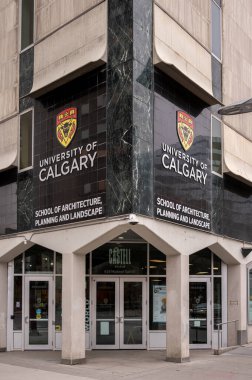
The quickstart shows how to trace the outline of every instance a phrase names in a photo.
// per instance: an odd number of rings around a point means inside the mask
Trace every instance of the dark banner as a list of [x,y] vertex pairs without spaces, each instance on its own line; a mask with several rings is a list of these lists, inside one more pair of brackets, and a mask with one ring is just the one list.
[[155,165],[154,172],[155,194],[154,199],[155,217],[192,227],[209,231],[211,230],[211,144],[211,117],[206,105],[196,97],[162,74],[156,74],[155,110],[154,127],[154,159]]
[[65,86],[36,101],[35,111],[34,146],[34,228],[46,227],[59,224],[76,222],[87,219],[97,218],[105,216],[105,192],[106,170],[106,137],[105,82],[101,80],[99,72],[95,72]]

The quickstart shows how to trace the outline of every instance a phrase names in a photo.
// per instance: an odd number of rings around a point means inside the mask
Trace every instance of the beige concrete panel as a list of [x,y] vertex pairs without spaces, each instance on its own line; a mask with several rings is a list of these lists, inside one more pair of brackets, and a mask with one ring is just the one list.
[[[227,105],[243,99],[250,98],[252,91],[252,36],[251,32],[252,18],[252,2],[249,0],[225,0],[223,3],[223,79],[223,104]],[[251,114],[246,114],[238,116],[228,116],[224,117],[224,121],[229,124],[241,134],[252,141]]]
[[50,84],[55,82],[64,77],[87,65],[100,60],[105,60],[107,40],[106,38],[107,28],[107,20],[106,16],[107,12],[106,3],[104,2],[98,6],[83,15],[37,44],[34,48],[34,81],[32,93]]
[[155,0],[155,3],[160,7],[178,23],[182,27],[198,41],[208,49],[211,50],[210,43],[211,40],[210,33],[211,11],[210,6],[211,5],[210,1],[200,0]]
[[46,36],[76,17],[96,6],[105,0],[37,0],[35,3],[35,42]]
[[189,320],[188,316],[189,304],[189,256],[177,255],[179,256],[167,256],[166,263],[167,298],[166,299],[167,311],[166,315],[167,337],[167,344],[166,353],[168,361],[179,362],[188,361],[190,356],[189,351]]
[[83,317],[85,314],[85,287],[84,283],[85,275],[85,261],[82,256],[71,254],[64,254],[62,258],[63,269],[62,278],[62,364],[78,364],[84,361],[85,357],[85,330],[83,324]]
[[212,79],[211,58],[211,54],[191,36],[177,23],[162,10],[157,6],[155,6],[154,13],[154,63],[158,64],[163,61],[166,65],[173,66],[182,74],[206,92],[212,97]]
[[4,170],[12,166],[12,165],[17,166],[18,142],[18,117],[15,117],[5,122],[0,123],[0,137],[1,135],[0,144],[0,171]]
[[240,180],[251,185],[252,185],[252,157],[251,153],[252,149],[252,142],[226,125],[224,124],[223,132],[224,150],[224,162],[223,171],[231,173],[235,176]]
[[7,1],[2,1],[0,11],[0,121],[15,114],[18,110],[18,8],[16,0],[11,0]]
[[[239,264],[237,265],[228,265],[228,270],[227,274],[228,282],[228,320],[238,320],[237,325],[237,329],[242,331],[246,330],[247,326],[247,279],[246,264]],[[237,338],[235,329],[234,325],[230,325],[228,331],[228,345],[233,345],[237,344]]]

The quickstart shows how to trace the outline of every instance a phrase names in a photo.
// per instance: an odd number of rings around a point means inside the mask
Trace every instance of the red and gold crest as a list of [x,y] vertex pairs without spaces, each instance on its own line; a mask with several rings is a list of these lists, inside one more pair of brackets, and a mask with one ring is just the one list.
[[68,108],[59,113],[56,117],[56,135],[58,140],[62,146],[66,148],[69,145],[73,138],[75,134],[77,127],[77,108],[75,107],[71,107],[73,108]]
[[192,117],[188,114],[183,111],[177,111],[177,130],[180,141],[182,146],[185,151],[189,150],[193,143],[194,139],[194,121]]

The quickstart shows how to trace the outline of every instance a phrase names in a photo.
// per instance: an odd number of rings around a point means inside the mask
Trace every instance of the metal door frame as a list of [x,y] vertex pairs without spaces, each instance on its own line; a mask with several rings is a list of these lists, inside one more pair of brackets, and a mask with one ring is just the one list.
[[[207,343],[203,344],[190,344],[190,349],[194,349],[211,348],[212,344],[211,345],[212,330],[211,325],[212,319],[211,302],[212,304],[211,295],[211,278],[209,277],[201,277],[203,278],[197,277],[190,277],[189,283],[190,282],[205,282],[207,285]],[[190,323],[190,319],[189,317],[189,321]]]
[[[51,350],[53,347],[53,307],[53,288],[52,290],[53,284],[53,280],[52,276],[24,276],[24,302],[25,300],[24,309],[24,348],[27,350]],[[33,345],[29,344],[29,323],[30,301],[30,295],[29,291],[30,287],[29,286],[31,281],[48,281],[48,344],[42,345]]]

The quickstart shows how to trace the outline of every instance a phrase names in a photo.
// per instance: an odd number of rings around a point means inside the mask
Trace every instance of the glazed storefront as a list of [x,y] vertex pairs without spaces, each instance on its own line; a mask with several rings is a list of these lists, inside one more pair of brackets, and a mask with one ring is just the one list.
[[[86,349],[164,349],[166,345],[166,256],[132,232],[128,232],[86,255],[86,279],[85,284],[86,294],[85,317],[83,314],[83,327],[86,333]],[[8,322],[8,350],[61,349],[62,321],[62,255],[39,246],[35,245],[8,264],[8,301],[10,318]],[[217,325],[226,316],[226,265],[207,248],[190,256],[189,271],[190,275],[189,292],[189,323],[191,348],[209,348],[217,344]],[[222,332],[223,345],[226,340],[226,331]]]

